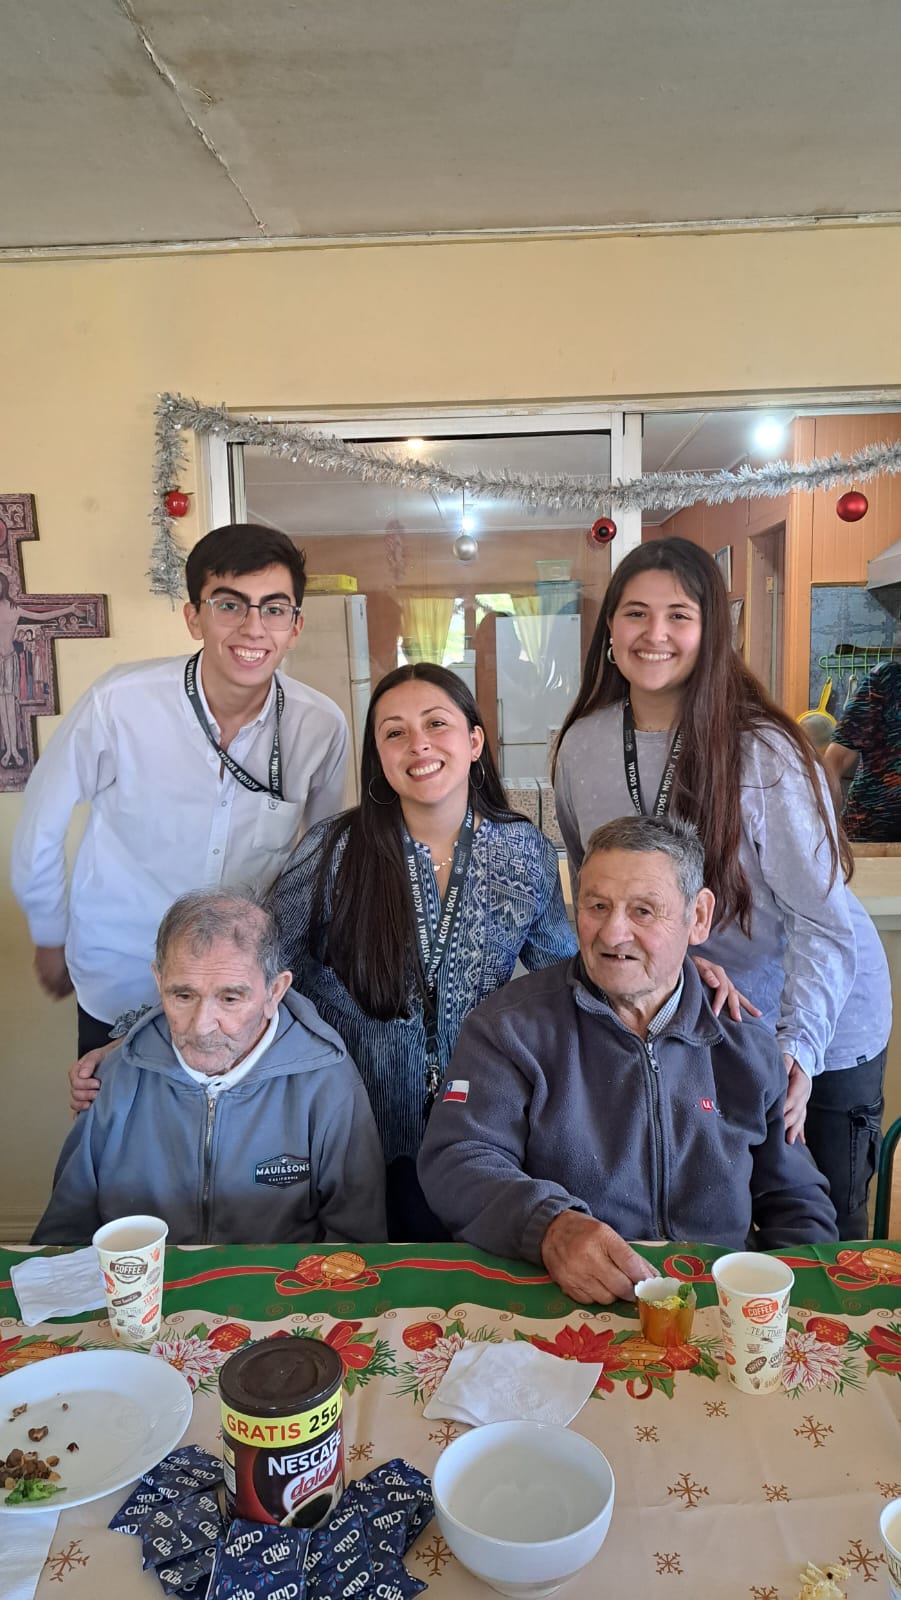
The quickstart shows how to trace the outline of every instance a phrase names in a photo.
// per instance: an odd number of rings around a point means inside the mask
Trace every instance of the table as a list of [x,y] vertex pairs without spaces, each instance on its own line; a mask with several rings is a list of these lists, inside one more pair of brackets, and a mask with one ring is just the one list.
[[[186,1439],[217,1449],[219,1365],[246,1339],[294,1329],[319,1335],[341,1353],[345,1369],[345,1450],[349,1477],[397,1454],[429,1473],[459,1426],[422,1418],[423,1405],[464,1339],[527,1339],[564,1357],[604,1362],[596,1392],[572,1426],[602,1447],[616,1473],[616,1502],[610,1534],[596,1561],[565,1590],[567,1600],[598,1595],[793,1600],[805,1562],[845,1562],[849,1600],[885,1590],[877,1521],[882,1503],[901,1494],[901,1244],[800,1247],[782,1254],[796,1273],[783,1393],[768,1398],[747,1397],[730,1388],[719,1354],[719,1323],[709,1266],[720,1252],[708,1247],[641,1247],[659,1268],[696,1284],[699,1306],[690,1347],[664,1354],[642,1341],[633,1307],[575,1307],[540,1270],[458,1246],[321,1247],[304,1256],[298,1246],[183,1248],[168,1251],[163,1331],[151,1354],[179,1366],[195,1390],[194,1417]],[[62,1514],[37,1590],[37,1600],[161,1599],[156,1579],[140,1571],[139,1545],[105,1529],[124,1492]],[[65,1350],[105,1347],[111,1341],[102,1314],[25,1329],[8,1278],[16,1251],[0,1251],[0,1373]],[[488,1592],[455,1562],[432,1522],[405,1559],[441,1600],[475,1600]]]

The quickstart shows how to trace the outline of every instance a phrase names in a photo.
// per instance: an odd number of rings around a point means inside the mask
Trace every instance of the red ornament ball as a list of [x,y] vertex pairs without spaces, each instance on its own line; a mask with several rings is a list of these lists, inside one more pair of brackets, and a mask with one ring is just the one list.
[[588,535],[589,543],[601,546],[609,544],[617,533],[617,525],[611,518],[600,518],[592,525]]
[[190,508],[190,501],[189,496],[177,487],[168,491],[164,497],[165,508],[169,516],[175,518],[182,518],[187,514]]
[[863,518],[868,511],[868,501],[865,495],[859,491],[848,491],[839,498],[836,504],[836,511],[839,518],[846,522],[853,523]]

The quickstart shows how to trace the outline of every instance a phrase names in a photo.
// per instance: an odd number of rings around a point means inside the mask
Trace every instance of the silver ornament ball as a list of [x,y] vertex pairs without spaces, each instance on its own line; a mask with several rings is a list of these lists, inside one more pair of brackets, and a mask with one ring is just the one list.
[[455,556],[459,561],[467,562],[475,559],[478,553],[478,542],[469,534],[461,533],[455,540],[452,547]]

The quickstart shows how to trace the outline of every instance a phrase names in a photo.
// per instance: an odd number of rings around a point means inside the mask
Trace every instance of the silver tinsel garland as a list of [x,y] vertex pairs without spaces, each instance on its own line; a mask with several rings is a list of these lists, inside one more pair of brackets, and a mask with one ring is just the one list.
[[168,392],[160,397],[156,412],[155,507],[150,517],[156,529],[150,568],[151,590],[177,599],[182,594],[184,554],[173,535],[173,524],[165,509],[165,493],[176,486],[184,463],[183,430],[259,447],[273,455],[298,460],[373,483],[479,497],[514,500],[530,508],[584,513],[587,521],[625,509],[663,509],[675,512],[695,504],[720,505],[744,498],[776,498],[796,489],[807,491],[901,473],[901,440],[867,446],[846,457],[835,455],[799,464],[779,461],[757,468],[744,465],[733,471],[649,473],[624,483],[595,475],[523,474],[505,470],[491,473],[475,470],[463,476],[433,462],[398,459],[387,450],[347,442],[304,426],[233,417],[224,406],[209,407]]

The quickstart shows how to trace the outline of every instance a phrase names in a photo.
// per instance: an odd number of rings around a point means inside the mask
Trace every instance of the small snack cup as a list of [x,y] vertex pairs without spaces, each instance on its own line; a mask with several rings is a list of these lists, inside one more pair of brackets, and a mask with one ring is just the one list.
[[794,1283],[794,1275],[781,1259],[754,1252],[734,1252],[721,1257],[713,1264],[712,1275],[717,1288],[723,1335],[724,1355],[730,1382],[745,1393],[770,1394],[780,1391],[791,1289]]
[[642,1332],[648,1343],[663,1348],[686,1345],[690,1338],[696,1305],[696,1293],[693,1287],[674,1278],[658,1277],[643,1280],[634,1287]]
[[879,1526],[884,1552],[884,1556],[889,1582],[889,1593],[893,1600],[901,1600],[901,1498],[896,1498],[885,1505],[881,1513]]
[[160,1331],[165,1247],[168,1225],[162,1218],[146,1215],[136,1215],[110,1221],[95,1232],[92,1242],[97,1251],[103,1274],[110,1328],[114,1338],[128,1344],[140,1344],[156,1338]]

